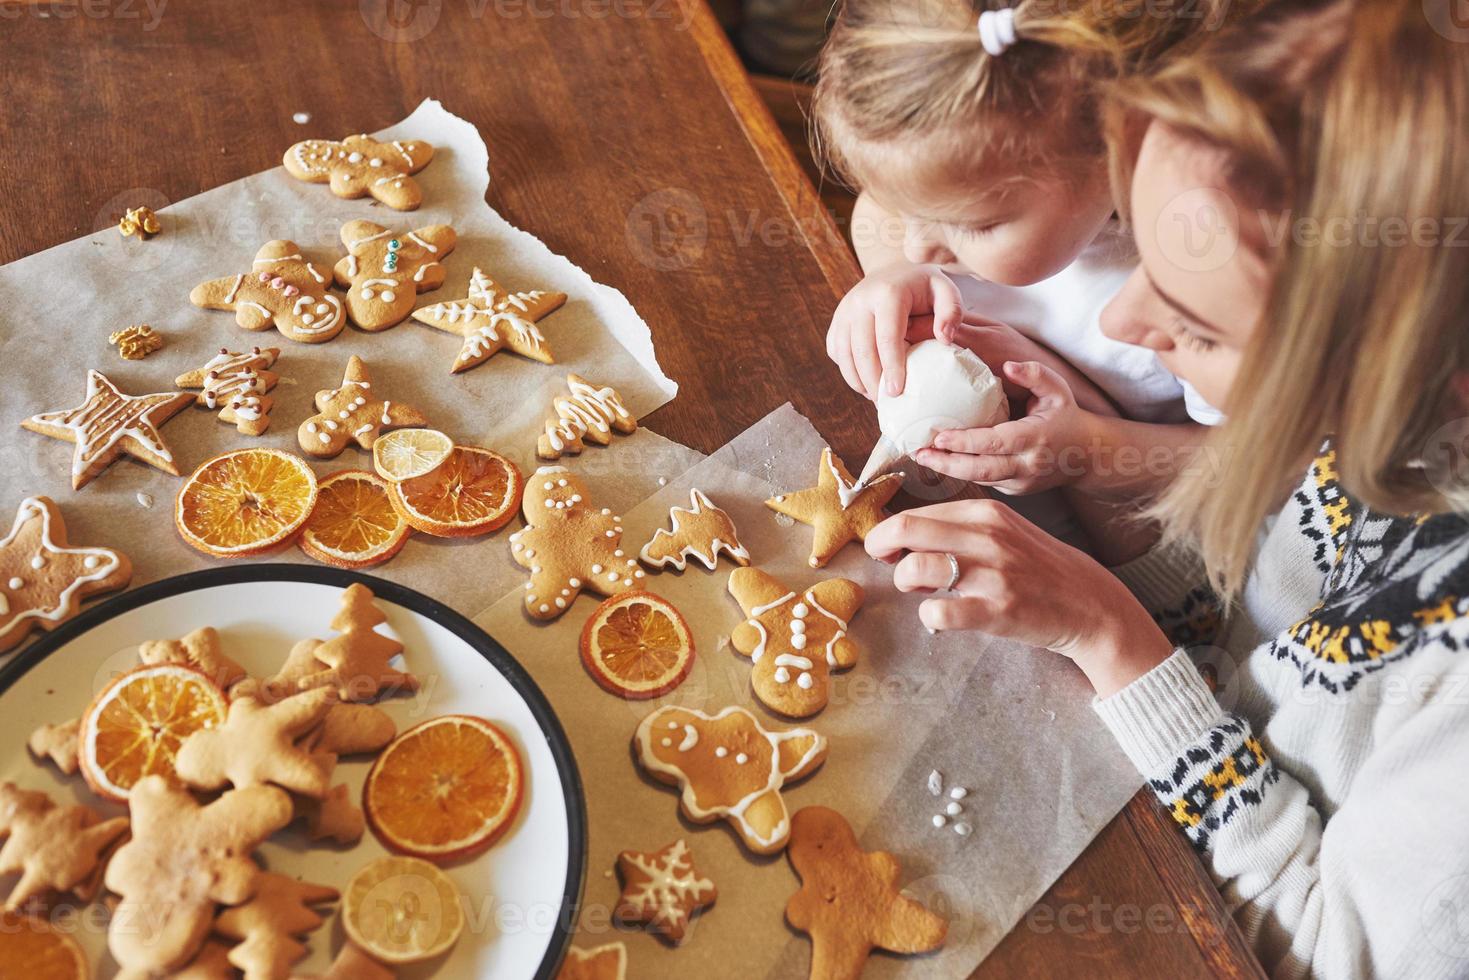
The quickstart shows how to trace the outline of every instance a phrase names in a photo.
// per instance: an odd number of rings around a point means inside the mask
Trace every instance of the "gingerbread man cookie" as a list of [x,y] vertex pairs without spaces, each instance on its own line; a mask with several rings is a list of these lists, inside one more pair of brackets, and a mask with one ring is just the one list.
[[75,775],[79,769],[78,737],[81,723],[80,719],[72,719],[59,724],[43,724],[32,732],[27,743],[28,750],[39,761],[49,759],[63,775]]
[[439,288],[446,280],[442,260],[455,249],[457,238],[452,226],[432,225],[399,235],[373,222],[358,219],[343,226],[339,235],[350,253],[335,264],[334,273],[336,283],[347,290],[347,311],[351,321],[363,330],[375,332],[387,329],[403,321],[412,312],[417,294]]
[[616,917],[624,922],[645,924],[671,944],[678,945],[683,941],[692,913],[713,904],[718,894],[713,882],[699,874],[686,843],[680,839],[655,852],[622,851],[617,860],[617,869],[623,883],[623,891],[615,912]]
[[31,901],[50,894],[85,891],[108,850],[128,829],[128,818],[120,817],[104,821],[90,807],[57,805],[45,793],[23,790],[8,782],[0,785],[0,836],[5,842],[0,848],[0,877],[16,874],[20,875],[4,906],[8,913],[24,909]]
[[567,376],[569,394],[553,399],[554,417],[546,420],[537,444],[537,455],[543,460],[557,460],[564,454],[580,454],[588,442],[604,446],[609,445],[613,433],[630,434],[637,429],[637,419],[626,407],[618,393],[609,386],[597,386],[574,374]]
[[237,325],[251,331],[262,331],[273,326],[289,339],[304,343],[324,343],[338,335],[345,325],[342,300],[331,292],[328,277],[311,262],[304,259],[299,246],[288,240],[274,240],[259,248],[250,272],[211,280],[196,286],[190,294],[190,302],[202,308],[235,311]]
[[289,795],[275,787],[261,786],[229,791],[202,807],[188,791],[171,785],[162,775],[148,775],[134,785],[129,799],[132,839],[115,854],[104,877],[107,888],[121,896],[111,919],[108,947],[123,970],[146,976],[163,974],[189,963],[211,930],[216,904],[239,905],[254,895],[260,870],[250,855],[271,834],[287,825],[293,815]]
[[710,570],[714,570],[721,551],[739,566],[749,565],[749,552],[738,540],[733,522],[726,512],[712,504],[704,493],[696,488],[690,490],[690,508],[674,507],[670,511],[671,529],[656,529],[653,537],[640,552],[640,559],[651,567],[664,568],[671,566],[682,572],[687,566],[687,560],[692,556]]
[[463,344],[451,368],[451,373],[459,373],[479,365],[503,348],[544,364],[555,362],[551,350],[536,322],[562,306],[568,297],[563,293],[538,290],[512,292],[497,284],[476,267],[473,271],[467,298],[434,304],[414,311],[411,317],[420,322],[463,338]]
[[295,739],[319,723],[335,699],[332,691],[323,689],[304,692],[268,706],[247,696],[232,700],[223,725],[194,732],[182,743],[175,761],[176,772],[187,785],[200,790],[216,790],[230,784],[236,788],[273,784],[299,794],[320,799],[329,789],[331,769],[320,765],[320,760],[295,745]]
[[157,427],[184,409],[194,398],[186,392],[166,392],[135,396],[124,393],[101,373],[94,370],[88,372],[86,400],[76,408],[38,414],[22,422],[22,427],[34,432],[73,443],[72,487],[78,491],[122,455],[128,455],[175,476],[180,475],[171,453],[158,431]]
[[140,665],[151,666],[167,664],[179,664],[191,667],[203,674],[221,690],[228,691],[233,685],[247,677],[245,669],[223,652],[219,634],[213,627],[201,627],[176,640],[153,640],[140,644],[138,652]]
[[864,592],[857,583],[844,579],[825,580],[799,594],[771,575],[755,568],[740,568],[732,573],[727,587],[748,618],[730,634],[734,648],[752,659],[752,687],[760,702],[784,716],[806,718],[825,708],[829,698],[829,672],[854,667],[859,649],[847,635],[849,621],[862,604]]
[[266,394],[278,384],[279,376],[269,370],[279,356],[279,349],[254,347],[248,353],[233,352],[223,347],[204,367],[176,377],[175,386],[186,389],[202,389],[195,399],[198,406],[219,411],[219,421],[234,425],[242,435],[261,436],[269,427],[273,399]]
[[778,495],[766,501],[766,507],[813,527],[814,533],[809,565],[814,568],[823,567],[847,542],[865,540],[867,533],[887,516],[884,507],[901,489],[904,473],[889,473],[875,479],[862,488],[855,488],[853,478],[840,459],[828,447],[822,453],[817,486],[796,492]]
[[419,183],[412,176],[431,163],[435,148],[427,142],[415,140],[396,140],[383,144],[363,134],[345,137],[342,141],[307,140],[296,143],[284,154],[283,163],[288,173],[295,178],[309,183],[329,183],[332,193],[340,198],[355,199],[367,196],[395,210],[408,211],[416,209],[423,199]]
[[620,941],[584,950],[575,946],[570,947],[557,975],[557,980],[625,980],[627,955],[625,944]]
[[322,458],[336,457],[351,440],[369,451],[383,430],[427,425],[427,420],[419,410],[407,404],[382,398],[375,392],[365,363],[354,354],[349,360],[341,387],[316,392],[315,403],[318,413],[305,421],[298,427],[298,443],[304,452]]
[[76,615],[82,599],[93,594],[126,588],[133,568],[127,557],[107,547],[70,547],[61,511],[51,499],[37,496],[22,500],[9,534],[0,541],[0,654],[15,647],[35,628],[50,630]]
[[646,574],[621,548],[622,520],[606,508],[596,509],[586,501],[586,485],[562,466],[539,467],[527,482],[523,498],[523,512],[527,526],[510,536],[512,558],[531,573],[525,585],[524,605],[529,616],[544,620],[554,619],[567,609],[584,588],[608,597],[637,587]]
[[681,809],[685,817],[697,823],[728,820],[750,851],[761,854],[778,853],[785,845],[791,827],[780,789],[814,771],[826,759],[827,740],[813,730],[801,728],[769,732],[747,708],[731,706],[712,716],[694,709],[670,706],[656,710],[641,722],[633,739],[638,761],[655,779],[681,787]]
[[925,953],[943,946],[947,931],[947,921],[901,893],[898,883],[901,869],[896,857],[886,852],[863,852],[850,826],[840,814],[823,806],[807,807],[794,814],[787,856],[802,881],[802,888],[787,902],[786,917],[792,927],[811,936],[813,947],[810,977],[814,980],[857,980],[873,948],[904,954]]
[[215,921],[214,930],[217,934],[240,942],[229,951],[228,960],[248,977],[290,977],[292,966],[306,955],[307,947],[297,940],[321,926],[325,919],[311,907],[336,901],[340,894],[335,888],[298,881],[286,875],[274,872],[262,872],[259,877],[255,893],[247,902],[224,910]]

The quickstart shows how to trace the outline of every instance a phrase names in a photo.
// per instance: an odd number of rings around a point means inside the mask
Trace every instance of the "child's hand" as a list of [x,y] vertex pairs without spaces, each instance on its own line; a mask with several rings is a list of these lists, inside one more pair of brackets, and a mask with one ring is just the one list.
[[827,337],[827,351],[851,388],[875,401],[881,384],[889,395],[899,395],[904,387],[908,343],[935,337],[951,344],[962,314],[961,298],[957,288],[937,266],[897,264],[870,274],[849,291],[836,308]]
[[1056,371],[1036,361],[1005,362],[1001,376],[1028,395],[1025,417],[986,428],[941,431],[935,438],[933,448],[921,450],[916,456],[917,462],[938,472],[1012,494],[1026,494],[1078,482],[1087,475],[1088,450],[1092,439],[1092,415],[1078,407],[1068,384]]

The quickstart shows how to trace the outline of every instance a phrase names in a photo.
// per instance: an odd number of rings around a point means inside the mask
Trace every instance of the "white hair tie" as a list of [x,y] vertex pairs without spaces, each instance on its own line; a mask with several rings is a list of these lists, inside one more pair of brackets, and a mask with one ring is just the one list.
[[1000,57],[1017,40],[1014,23],[1015,9],[1008,7],[997,10],[987,10],[980,12],[978,20],[978,30],[983,48],[992,57]]

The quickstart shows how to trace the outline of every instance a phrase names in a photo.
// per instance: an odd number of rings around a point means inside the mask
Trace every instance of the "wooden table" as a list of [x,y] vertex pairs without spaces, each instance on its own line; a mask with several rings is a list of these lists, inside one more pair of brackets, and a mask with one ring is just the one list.
[[[477,125],[491,149],[491,205],[629,297],[653,329],[661,364],[683,386],[679,398],[646,420],[650,429],[708,453],[785,401],[792,401],[848,461],[859,465],[876,436],[871,408],[847,389],[823,354],[823,337],[833,306],[859,273],[852,257],[702,0],[369,0],[323,3],[79,0],[61,3],[0,1],[0,130],[0,264],[110,224],[107,203],[129,189],[178,200],[279,163],[282,148],[303,137],[373,130],[401,119],[428,95]],[[1090,977],[1261,975],[1198,861],[1149,794],[1139,793],[975,974],[984,977],[1048,976],[1075,969]]]

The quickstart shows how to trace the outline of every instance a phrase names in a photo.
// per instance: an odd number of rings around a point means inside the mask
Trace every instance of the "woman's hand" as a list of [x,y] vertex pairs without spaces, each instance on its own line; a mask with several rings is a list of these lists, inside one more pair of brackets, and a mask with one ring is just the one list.
[[864,545],[871,556],[894,565],[894,583],[900,591],[938,593],[948,588],[954,570],[947,556],[957,559],[959,575],[948,595],[931,597],[920,605],[920,619],[929,630],[975,630],[1052,650],[1073,659],[1087,675],[1099,695],[1105,697],[1146,673],[1171,654],[1171,643],[1121,582],[1092,558],[1054,538],[1002,504],[991,500],[962,500],[914,509],[889,518],[868,534]]
[[870,274],[848,292],[835,311],[827,337],[827,351],[852,389],[875,401],[882,384],[889,395],[900,395],[905,385],[907,344],[934,337],[953,344],[953,335],[963,313],[958,287],[935,265],[894,264]]

